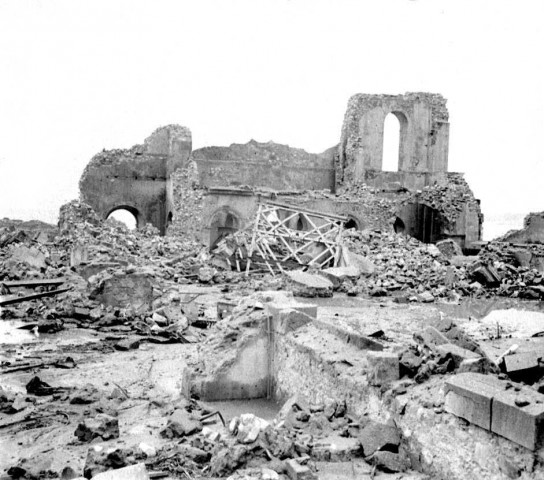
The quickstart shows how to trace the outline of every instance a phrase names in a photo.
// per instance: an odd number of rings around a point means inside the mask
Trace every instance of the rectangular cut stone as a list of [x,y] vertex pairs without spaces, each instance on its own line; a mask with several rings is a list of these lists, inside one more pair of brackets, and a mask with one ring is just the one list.
[[287,309],[291,309],[296,310],[309,316],[316,320],[317,316],[317,305],[313,304],[303,303],[292,300],[284,303],[271,302],[266,304],[268,314],[275,318],[279,318],[280,312]]
[[272,318],[273,325],[273,329],[276,333],[285,334],[293,331],[313,321],[313,318],[303,312],[293,309],[285,309],[280,311],[280,314]]
[[501,392],[504,388],[504,383],[497,379],[491,376],[474,373],[463,373],[451,377],[446,383],[445,389],[446,393],[445,405],[444,407],[447,412],[451,413],[487,430],[491,429],[492,402],[495,395]]
[[367,353],[367,358],[369,366],[368,378],[371,385],[379,386],[387,384],[397,380],[400,378],[400,364],[398,354],[388,352],[378,351],[376,352],[372,351]]
[[308,468],[310,467],[300,465],[295,459],[290,459],[285,462],[286,472],[290,480],[314,480],[318,477]]
[[[512,389],[504,391],[495,395],[493,402],[492,412],[491,431],[521,445],[533,451],[542,446],[544,438],[544,395],[526,387],[522,387],[520,391],[516,391]],[[525,401],[530,402],[527,406],[521,406]]]
[[530,351],[532,352],[518,353],[514,354],[505,356],[504,360],[506,372],[511,373],[521,372],[526,370],[530,370],[539,366],[539,358],[544,358],[544,352]]
[[447,344],[451,342],[445,335],[435,328],[431,326],[427,326],[421,334],[416,334],[416,338],[417,337],[426,345],[432,348],[438,345]]
[[471,360],[480,358],[479,355],[471,351],[450,343],[446,344],[436,346],[436,351],[441,354],[451,354],[456,368],[459,368],[460,364],[465,360]]

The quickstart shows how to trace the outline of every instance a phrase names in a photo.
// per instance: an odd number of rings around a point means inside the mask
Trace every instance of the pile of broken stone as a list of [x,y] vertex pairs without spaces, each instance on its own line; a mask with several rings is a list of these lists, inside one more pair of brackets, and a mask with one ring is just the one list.
[[452,172],[447,174],[448,180],[445,184],[441,185],[437,184],[426,187],[421,191],[410,197],[409,201],[413,201],[416,197],[417,200],[426,204],[433,208],[437,209],[450,224],[453,224],[467,204],[477,205],[477,201],[468,184],[461,173]]
[[[393,420],[383,424],[366,417],[355,417],[348,412],[345,402],[333,402],[326,404],[312,404],[300,396],[293,397],[286,402],[274,420],[269,422],[252,414],[243,414],[233,418],[226,426],[220,413],[206,403],[181,397],[176,401],[153,407],[162,409],[167,424],[159,434],[163,439],[162,446],[155,447],[143,442],[129,446],[123,443],[120,433],[118,416],[128,399],[127,394],[117,387],[107,396],[89,384],[69,392],[50,386],[35,376],[26,386],[27,395],[42,398],[31,417],[26,419],[27,428],[35,428],[46,425],[58,412],[57,408],[64,402],[85,408],[84,414],[73,433],[77,443],[89,445],[82,478],[105,479],[128,478],[145,479],[171,476],[182,478],[193,475],[270,480],[288,477],[292,480],[317,478],[316,469],[319,462],[339,462],[356,458],[368,466],[368,473],[376,469],[386,472],[406,471],[409,467],[408,454],[402,442],[402,435]],[[9,478],[34,479],[57,478],[58,472],[49,471],[43,459],[27,458],[6,470]],[[0,389],[0,411],[14,415],[26,407],[21,395],[16,396]],[[81,478],[71,467],[65,467],[61,478]],[[331,447],[329,438],[344,439],[344,448]]]
[[[189,315],[194,321],[205,312],[183,312],[177,286],[192,283],[201,276],[210,274],[205,270],[201,272],[204,260],[209,257],[204,248],[195,243],[158,235],[158,231],[149,225],[137,231],[130,231],[122,224],[113,220],[101,221],[87,204],[72,202],[61,208],[58,230],[49,231],[43,242],[36,241],[35,236],[10,226],[0,229],[0,284],[3,288],[2,295],[24,299],[30,292],[19,289],[10,291],[10,284],[23,281],[63,279],[62,292],[58,295],[42,298],[37,302],[15,302],[1,308],[1,317],[21,319],[37,326],[38,332],[44,333],[61,330],[66,323],[104,331],[135,332],[166,341],[184,341],[200,337],[198,331],[191,331]],[[47,286],[37,286],[33,292],[45,291]]]
[[514,246],[511,243],[497,242],[488,243],[479,255],[479,265],[482,276],[484,282],[495,285],[497,295],[535,300],[544,298],[544,245],[535,244]]

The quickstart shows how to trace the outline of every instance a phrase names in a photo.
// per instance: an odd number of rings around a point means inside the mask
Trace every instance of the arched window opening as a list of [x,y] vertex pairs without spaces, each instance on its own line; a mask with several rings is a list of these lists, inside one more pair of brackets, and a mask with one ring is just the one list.
[[398,217],[396,217],[395,221],[393,225],[393,226],[395,233],[405,233],[405,225],[403,221]]
[[296,226],[296,230],[298,231],[302,231],[306,228],[304,228],[304,224],[303,220],[299,215],[298,220]]
[[225,228],[229,228],[230,229],[235,228],[236,221],[234,216],[232,214],[228,213],[226,217],[225,224]]
[[391,113],[386,116],[384,123],[383,148],[382,171],[393,172],[397,172],[400,167],[400,147],[401,125],[398,117],[393,113]]
[[213,217],[210,226],[210,248],[212,251],[222,239],[235,232],[240,229],[240,219],[233,213],[229,212],[224,209],[220,209]]
[[125,208],[118,208],[110,213],[107,217],[107,219],[113,219],[124,224],[129,230],[134,230],[137,226],[137,219],[134,213]]

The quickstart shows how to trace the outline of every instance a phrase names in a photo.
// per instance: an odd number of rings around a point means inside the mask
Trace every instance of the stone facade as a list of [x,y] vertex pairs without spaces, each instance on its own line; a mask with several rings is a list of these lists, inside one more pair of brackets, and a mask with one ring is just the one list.
[[[426,93],[407,93],[403,95],[379,95],[357,94],[350,98],[343,124],[337,166],[337,180],[338,184],[364,183],[377,186],[390,182],[399,182],[404,187],[412,189],[420,189],[435,182],[444,182],[448,166],[449,125],[446,101],[441,95]],[[382,172],[384,125],[385,119],[390,112],[396,116],[400,124],[398,172]]]
[[[426,243],[451,237],[464,249],[481,239],[482,218],[478,201],[460,174],[447,173],[449,129],[446,101],[440,94],[408,93],[404,95],[355,95],[349,99],[339,145],[317,154],[271,142],[261,143],[252,140],[246,144],[233,144],[227,147],[206,147],[191,152],[191,132],[186,127],[170,126],[159,128],[144,143],[127,150],[104,151],[93,158],[85,170],[80,182],[82,200],[89,204],[104,218],[117,209],[124,208],[136,215],[138,227],[150,222],[163,233],[188,236],[211,246],[222,236],[247,226],[255,214],[259,201],[269,199],[348,217],[348,228],[394,229],[409,234]],[[400,124],[398,172],[382,172],[384,120],[389,113],[396,115]]]
[[90,204],[100,216],[105,218],[115,210],[123,208],[132,213],[136,219],[138,228],[150,222],[164,235],[168,219],[174,208],[172,174],[175,170],[186,165],[192,149],[191,132],[187,128],[175,125],[158,128],[142,145],[137,145],[129,149],[104,151],[94,156],[85,169],[80,180],[81,201]]

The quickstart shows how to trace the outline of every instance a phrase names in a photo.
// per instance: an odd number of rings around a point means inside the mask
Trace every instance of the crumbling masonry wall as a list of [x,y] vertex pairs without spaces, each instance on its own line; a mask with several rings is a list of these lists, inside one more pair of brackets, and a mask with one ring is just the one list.
[[174,210],[173,199],[173,186],[171,176],[176,169],[186,165],[192,148],[191,133],[189,129],[176,125],[158,128],[142,145],[137,145],[129,149],[105,150],[94,156],[85,169],[80,180],[81,200],[90,205],[103,219],[117,209],[124,208],[135,216],[139,228],[149,223],[158,228],[161,234],[165,233],[169,217]]
[[[444,182],[444,174],[447,170],[448,162],[449,127],[446,101],[440,94],[420,93],[407,93],[403,95],[380,95],[356,94],[350,98],[343,124],[337,166],[337,182],[342,185],[361,183],[378,186],[388,182],[398,182],[404,187],[411,189],[418,189],[436,182]],[[399,119],[400,127],[398,172],[382,172],[384,123],[386,116],[391,113]]]
[[335,176],[334,158],[336,151],[336,147],[331,148],[320,154],[309,153],[303,150],[272,142],[262,143],[252,140],[246,144],[233,144],[228,147],[207,147],[193,151],[193,158],[198,166],[200,184],[207,187],[230,186],[240,186],[267,187],[274,190],[315,190],[326,189],[335,190]]
[[[80,182],[82,200],[90,205],[105,219],[114,209],[125,208],[134,214],[139,227],[151,222],[163,234],[182,235],[212,246],[222,237],[247,226],[254,215],[260,198],[278,200],[314,210],[347,216],[351,227],[402,231],[427,243],[450,237],[467,250],[481,239],[483,217],[479,203],[461,175],[447,172],[449,129],[446,101],[440,94],[422,93],[407,93],[403,95],[379,95],[357,94],[350,98],[343,124],[340,144],[318,155],[272,142],[263,143],[252,140],[246,144],[233,144],[227,147],[207,147],[191,152],[191,133],[187,128],[173,125],[158,129],[144,143],[127,150],[104,151],[94,157],[85,170]],[[400,121],[399,157],[398,172],[384,172],[382,167],[384,122],[388,114],[394,114]]]

